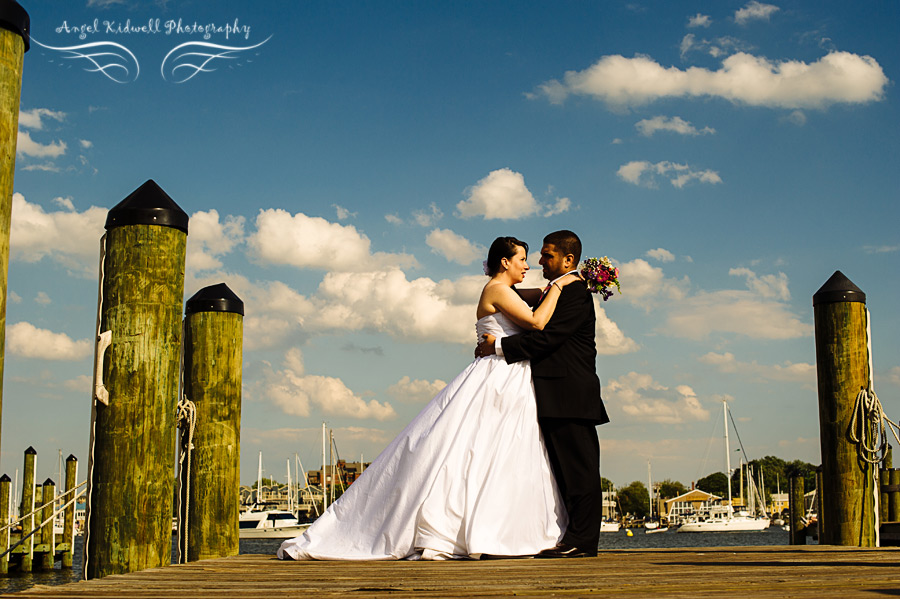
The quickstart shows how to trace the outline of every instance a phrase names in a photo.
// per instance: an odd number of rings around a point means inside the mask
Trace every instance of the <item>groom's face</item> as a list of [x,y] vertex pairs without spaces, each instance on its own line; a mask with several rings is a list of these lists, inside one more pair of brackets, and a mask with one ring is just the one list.
[[539,263],[543,268],[543,277],[551,281],[563,275],[571,270],[572,261],[575,258],[570,255],[565,256],[558,250],[554,244],[543,244],[541,251],[541,257]]

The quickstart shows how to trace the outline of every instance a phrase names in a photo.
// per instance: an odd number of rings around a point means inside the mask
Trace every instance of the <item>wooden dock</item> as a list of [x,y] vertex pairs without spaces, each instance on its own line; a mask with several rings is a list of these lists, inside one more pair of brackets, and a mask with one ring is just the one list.
[[213,597],[217,599],[284,596],[299,597],[424,597],[441,598],[522,596],[545,597],[580,597],[584,596],[685,598],[751,596],[756,599],[805,597],[826,598],[884,597],[900,595],[900,548],[865,549],[830,546],[787,547],[781,546],[602,551],[597,558],[566,560],[511,560],[428,562],[282,562],[269,555],[245,555],[148,570],[55,587],[38,587],[2,597],[41,597]]

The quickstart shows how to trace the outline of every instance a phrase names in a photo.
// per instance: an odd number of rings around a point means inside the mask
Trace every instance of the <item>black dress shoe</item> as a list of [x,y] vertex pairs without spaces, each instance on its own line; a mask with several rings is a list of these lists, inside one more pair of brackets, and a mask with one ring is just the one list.
[[589,552],[572,545],[564,543],[560,543],[552,548],[543,550],[534,557],[539,558],[546,558],[550,559],[559,558],[574,558],[591,557],[596,556],[596,552]]

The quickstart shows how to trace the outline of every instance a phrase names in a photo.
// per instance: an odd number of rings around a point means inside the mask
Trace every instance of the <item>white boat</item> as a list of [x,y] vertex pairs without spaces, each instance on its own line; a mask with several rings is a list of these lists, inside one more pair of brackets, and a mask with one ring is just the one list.
[[617,532],[620,530],[620,526],[619,522],[613,521],[602,521],[601,526],[600,533],[613,532]]
[[311,525],[307,523],[300,524],[296,517],[288,510],[263,510],[261,511],[249,511],[241,514],[239,520],[239,538],[243,539],[252,538],[293,538],[303,533]]
[[645,530],[645,534],[649,534],[665,532],[669,530],[668,526],[664,527],[660,527],[648,529]]
[[711,507],[708,514],[704,519],[684,523],[678,528],[678,532],[752,532],[765,530],[770,524],[769,517],[755,517],[743,512],[735,514],[732,506],[730,452],[728,433],[728,412],[727,403],[723,401],[723,411],[725,435],[726,474],[728,493],[728,505]]

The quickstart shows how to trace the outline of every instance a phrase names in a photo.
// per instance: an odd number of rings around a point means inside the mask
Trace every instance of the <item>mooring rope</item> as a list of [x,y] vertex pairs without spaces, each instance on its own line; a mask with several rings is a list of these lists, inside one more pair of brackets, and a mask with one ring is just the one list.
[[[176,422],[178,422],[183,446],[179,458],[179,482],[184,481],[184,493],[179,492],[178,550],[178,562],[183,563],[187,561],[187,551],[188,541],[191,465],[191,455],[194,448],[193,439],[197,416],[196,405],[182,393],[182,397],[178,404]],[[182,557],[182,547],[184,552]]]

